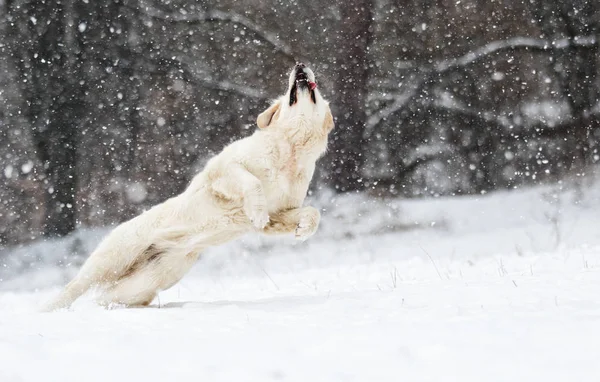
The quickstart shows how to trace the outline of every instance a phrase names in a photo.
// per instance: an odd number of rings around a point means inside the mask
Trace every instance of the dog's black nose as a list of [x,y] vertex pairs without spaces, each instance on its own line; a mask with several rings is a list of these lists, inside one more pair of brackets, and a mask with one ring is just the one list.
[[301,63],[297,63],[296,66],[298,68],[304,68],[306,67],[305,64]]

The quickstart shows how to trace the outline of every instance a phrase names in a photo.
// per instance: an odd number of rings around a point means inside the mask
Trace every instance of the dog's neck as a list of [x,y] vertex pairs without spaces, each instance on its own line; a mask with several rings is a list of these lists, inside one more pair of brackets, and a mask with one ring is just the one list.
[[307,116],[300,114],[288,119],[285,126],[273,126],[273,133],[277,134],[277,138],[288,143],[295,159],[302,162],[307,161],[315,161],[326,151],[327,141],[327,134],[319,128],[316,128],[312,120]]

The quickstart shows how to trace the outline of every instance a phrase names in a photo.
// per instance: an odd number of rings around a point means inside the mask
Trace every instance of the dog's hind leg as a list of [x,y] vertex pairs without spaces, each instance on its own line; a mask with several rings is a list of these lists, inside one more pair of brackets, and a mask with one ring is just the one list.
[[86,292],[92,285],[93,281],[88,278],[82,277],[78,275],[66,286],[57,298],[43,308],[42,307],[42,311],[48,312],[53,311],[59,309],[68,308],[75,300]]
[[149,281],[145,275],[133,275],[125,279],[120,280],[118,283],[104,291],[97,301],[100,305],[107,306],[111,304],[123,304],[127,306],[146,306],[150,304],[156,296],[158,292],[157,288],[152,285],[148,285]]
[[198,252],[177,251],[172,248],[166,251],[155,250],[152,256],[139,263],[135,264],[126,275],[105,290],[98,300],[100,304],[106,306],[112,303],[117,304],[123,304],[129,306],[144,306],[149,305],[159,292],[168,289],[181,280],[197,260],[198,256]]
[[120,274],[122,266],[118,263],[115,265],[113,253],[109,250],[99,248],[91,254],[75,277],[52,302],[44,307],[41,311],[51,311],[64,308],[68,308],[73,302],[93,286],[101,286],[109,282],[115,278],[114,275]]

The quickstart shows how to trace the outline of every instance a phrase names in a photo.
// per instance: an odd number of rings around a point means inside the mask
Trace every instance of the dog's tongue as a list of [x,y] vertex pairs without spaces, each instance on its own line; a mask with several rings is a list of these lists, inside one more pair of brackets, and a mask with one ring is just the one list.
[[316,82],[310,82],[309,80],[309,86],[311,90],[313,90],[317,88],[317,86]]

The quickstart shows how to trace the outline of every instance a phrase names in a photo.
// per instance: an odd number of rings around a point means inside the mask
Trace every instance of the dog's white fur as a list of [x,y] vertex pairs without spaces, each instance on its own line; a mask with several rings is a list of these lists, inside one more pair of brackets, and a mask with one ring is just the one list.
[[[68,307],[80,296],[92,287],[98,287],[100,291],[98,302],[102,304],[148,305],[160,291],[171,287],[183,277],[197,260],[201,251],[210,246],[222,244],[252,230],[269,234],[295,233],[296,238],[304,240],[315,233],[321,216],[314,207],[302,207],[315,167],[315,162],[326,150],[328,133],[333,129],[333,120],[328,103],[322,97],[318,90],[314,90],[316,102],[312,102],[309,88],[295,88],[297,66],[290,74],[288,91],[257,117],[258,130],[251,136],[232,143],[208,162],[203,171],[196,175],[183,193],[155,206],[142,214],[116,227],[99,245],[84,264],[78,274],[52,303],[44,308],[48,311]],[[314,82],[314,75],[310,69],[301,67],[310,82]],[[290,91],[297,91],[296,103],[290,105]]]

